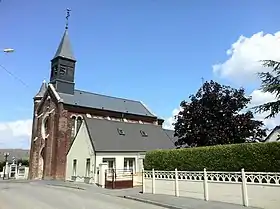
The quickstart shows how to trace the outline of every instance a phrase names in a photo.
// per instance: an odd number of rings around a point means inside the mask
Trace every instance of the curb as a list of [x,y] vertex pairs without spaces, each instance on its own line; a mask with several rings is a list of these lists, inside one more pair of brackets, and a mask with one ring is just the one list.
[[133,200],[140,202],[141,202],[154,205],[170,209],[182,209],[184,208],[180,207],[175,206],[162,203],[161,203],[154,201],[140,198],[136,197],[127,196],[123,196],[123,198]]
[[47,185],[56,187],[60,187],[69,188],[81,190],[87,190],[84,188],[76,186],[62,185],[61,185],[47,184]]

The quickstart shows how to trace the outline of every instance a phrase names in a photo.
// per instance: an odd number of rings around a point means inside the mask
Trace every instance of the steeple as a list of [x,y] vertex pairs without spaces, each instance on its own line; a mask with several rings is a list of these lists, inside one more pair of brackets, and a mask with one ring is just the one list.
[[52,83],[55,87],[58,92],[63,93],[70,94],[74,94],[74,90],[75,82],[74,84],[75,70],[75,65],[76,61],[72,52],[71,47],[70,40],[68,34],[68,19],[70,15],[69,12],[71,11],[67,8],[66,25],[64,33],[54,57],[51,61],[51,70],[50,83]]
[[39,91],[38,92],[35,96],[34,99],[36,100],[37,99],[41,99],[44,95],[47,89],[47,84],[45,80],[42,82],[42,84]]
[[60,43],[58,48],[53,59],[57,58],[58,57],[64,58],[75,61],[74,55],[73,55],[71,47],[70,40],[68,34],[68,29],[66,28]]

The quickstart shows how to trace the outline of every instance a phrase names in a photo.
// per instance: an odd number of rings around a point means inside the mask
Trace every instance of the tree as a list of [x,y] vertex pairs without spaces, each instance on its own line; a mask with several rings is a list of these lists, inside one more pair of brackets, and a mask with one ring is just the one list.
[[17,163],[19,164],[20,163],[24,166],[29,166],[29,160],[25,159],[19,159]]
[[270,112],[266,117],[266,119],[275,117],[280,111],[280,62],[275,61],[271,60],[264,60],[263,62],[262,60],[264,68],[265,67],[272,68],[272,72],[265,72],[259,73],[259,77],[260,77],[262,81],[261,88],[263,92],[268,92],[276,95],[276,101],[267,102],[267,103],[254,107],[256,112],[257,113],[261,113],[269,111]]
[[174,136],[178,136],[178,140],[174,145],[179,146],[186,145],[191,146],[205,146],[221,144],[243,143],[247,141],[247,139],[254,138],[263,138],[266,134],[266,129],[263,128],[263,121],[254,120],[253,112],[249,111],[241,113],[250,101],[252,97],[246,97],[244,88],[236,89],[226,86],[225,86],[211,80],[210,82],[205,82],[195,95],[190,96],[190,102],[182,101],[180,105],[182,110],[178,114],[176,117],[176,121],[174,124],[175,131]]

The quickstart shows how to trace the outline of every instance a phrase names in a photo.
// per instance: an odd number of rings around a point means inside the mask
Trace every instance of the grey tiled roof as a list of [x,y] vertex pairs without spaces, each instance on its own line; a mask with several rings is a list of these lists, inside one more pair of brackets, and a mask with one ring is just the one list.
[[75,60],[71,47],[70,41],[68,35],[68,30],[65,30],[65,31],[62,38],[58,48],[54,57],[54,58],[58,57],[62,57],[67,58],[73,60]]
[[124,113],[128,113],[137,115],[141,115],[145,116],[156,117],[141,103],[142,102],[125,99],[119,98],[103,95],[87,92],[79,90],[75,90],[73,95],[61,93],[59,93],[60,97],[63,99],[63,103],[71,105],[91,108],[100,109]]
[[[175,148],[174,144],[172,141],[160,126],[155,125],[151,124],[142,124],[130,123],[114,121],[97,119],[89,118],[85,117],[86,124],[93,144],[96,151],[146,151],[158,149],[168,149]],[[143,137],[140,132],[142,129],[147,135],[147,137]],[[120,135],[117,129],[121,129],[126,135]]]
[[174,134],[174,130],[167,129],[163,129],[164,131],[168,136],[174,143],[178,140],[178,137],[175,137]]
[[48,87],[46,82],[44,80],[40,88],[40,89],[36,95],[35,94],[35,98],[39,98],[43,97]]

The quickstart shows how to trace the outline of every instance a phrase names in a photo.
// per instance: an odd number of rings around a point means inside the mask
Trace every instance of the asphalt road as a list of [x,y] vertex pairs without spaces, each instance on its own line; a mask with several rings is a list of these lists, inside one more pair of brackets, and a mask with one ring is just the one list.
[[131,200],[129,200],[114,196],[105,194],[102,194],[98,192],[81,190],[71,188],[57,187],[48,185],[27,183],[8,183],[0,182],[0,209],[69,209],[141,209],[145,208],[154,209],[164,209],[160,207]]

